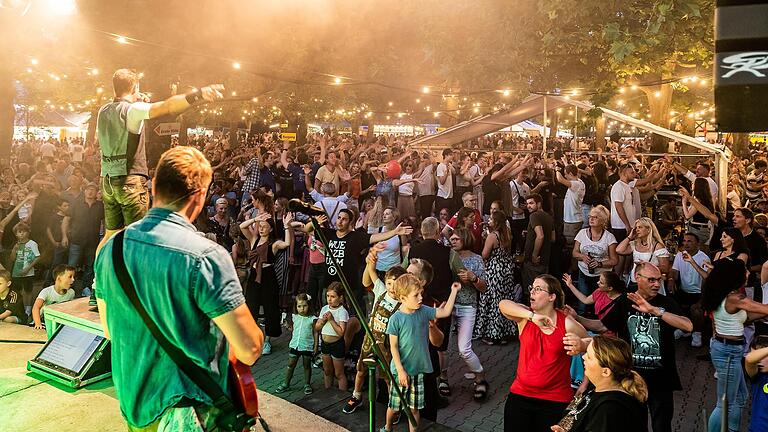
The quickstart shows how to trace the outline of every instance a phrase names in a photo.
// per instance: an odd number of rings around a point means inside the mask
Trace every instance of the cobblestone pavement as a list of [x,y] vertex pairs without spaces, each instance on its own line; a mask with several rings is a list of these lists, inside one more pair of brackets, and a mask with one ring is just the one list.
[[[455,365],[449,372],[452,395],[449,406],[438,413],[438,424],[461,431],[487,432],[503,430],[503,410],[506,395],[514,374],[518,350],[517,342],[505,346],[488,346],[478,341],[474,342],[474,348],[487,372],[487,380],[490,384],[487,401],[480,403],[473,401],[471,381],[464,378],[464,373],[468,371],[458,356],[455,341],[455,334],[451,334],[452,343],[449,349],[449,364]],[[704,432],[704,420],[715,405],[716,382],[711,362],[696,360],[696,355],[707,352],[704,348],[690,348],[688,339],[677,341],[678,365],[684,390],[675,393],[675,420],[672,428],[677,432]],[[276,387],[283,381],[287,357],[289,334],[272,340],[272,354],[261,358],[254,369],[259,388],[273,394]],[[316,393],[314,400],[319,396],[330,398],[323,411],[340,411],[345,396],[338,393],[321,392],[323,385],[322,370],[313,368],[312,383]],[[300,364],[296,369],[290,390],[277,396],[306,407],[316,401],[303,402],[303,371]],[[367,409],[360,407],[351,417],[352,426],[344,425],[354,432],[367,430]],[[748,412],[744,412],[741,431],[746,431],[748,427]],[[378,415],[379,423],[383,425],[383,417]],[[399,430],[408,430],[402,423]],[[439,430],[429,426],[428,430]],[[322,411],[317,413],[326,417]]]

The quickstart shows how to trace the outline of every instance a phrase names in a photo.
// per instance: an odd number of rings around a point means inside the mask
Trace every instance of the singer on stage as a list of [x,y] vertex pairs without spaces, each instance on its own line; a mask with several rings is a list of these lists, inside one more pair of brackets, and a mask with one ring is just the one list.
[[[207,366],[212,377],[227,391],[228,355],[229,344],[240,362],[252,365],[262,353],[263,335],[246,305],[241,286],[231,258],[224,248],[199,235],[192,223],[204,208],[208,188],[212,178],[211,166],[202,153],[192,147],[180,146],[166,151],[161,157],[152,183],[155,201],[153,207],[142,220],[126,228],[124,236],[124,260],[140,301],[165,336],[197,364]],[[114,237],[106,242],[96,261],[95,272],[100,284],[97,293],[100,315],[106,336],[112,340],[112,367],[114,383],[122,414],[131,430],[204,431],[211,429],[218,410],[212,407],[210,398],[181,371],[154,338],[118,283],[112,258]]]

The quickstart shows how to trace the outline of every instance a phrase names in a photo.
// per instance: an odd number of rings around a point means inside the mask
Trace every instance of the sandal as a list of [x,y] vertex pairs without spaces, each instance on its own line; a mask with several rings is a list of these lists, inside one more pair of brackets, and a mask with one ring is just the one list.
[[451,392],[450,387],[447,380],[443,378],[438,378],[438,389],[441,396],[447,397],[451,396]]
[[278,393],[283,393],[289,389],[289,386],[284,383],[282,383],[275,389],[275,393],[280,394]]
[[309,395],[313,393],[313,390],[311,386],[312,385],[306,384],[303,390],[305,395]]
[[473,397],[475,401],[481,401],[485,399],[487,395],[487,389],[488,383],[484,379],[483,381],[474,383],[474,392]]

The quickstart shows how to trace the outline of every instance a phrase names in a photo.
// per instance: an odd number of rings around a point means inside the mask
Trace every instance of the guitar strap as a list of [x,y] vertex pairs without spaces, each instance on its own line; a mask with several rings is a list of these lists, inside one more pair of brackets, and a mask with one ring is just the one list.
[[135,286],[125,264],[123,251],[125,229],[116,234],[113,243],[112,256],[114,269],[120,285],[133,306],[157,342],[184,374],[211,398],[215,407],[223,412],[216,421],[218,427],[233,431],[242,431],[252,419],[236,408],[231,399],[205,369],[195,363],[175,345],[168,340],[149,315],[138,297]]

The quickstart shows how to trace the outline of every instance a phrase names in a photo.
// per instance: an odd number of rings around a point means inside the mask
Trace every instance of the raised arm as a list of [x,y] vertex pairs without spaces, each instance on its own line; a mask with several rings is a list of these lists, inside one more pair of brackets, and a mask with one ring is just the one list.
[[175,95],[163,101],[152,103],[149,110],[148,118],[152,119],[172,114],[178,114],[186,110],[199,101],[211,102],[223,98],[223,94],[224,86],[220,84],[213,84],[182,95]]

